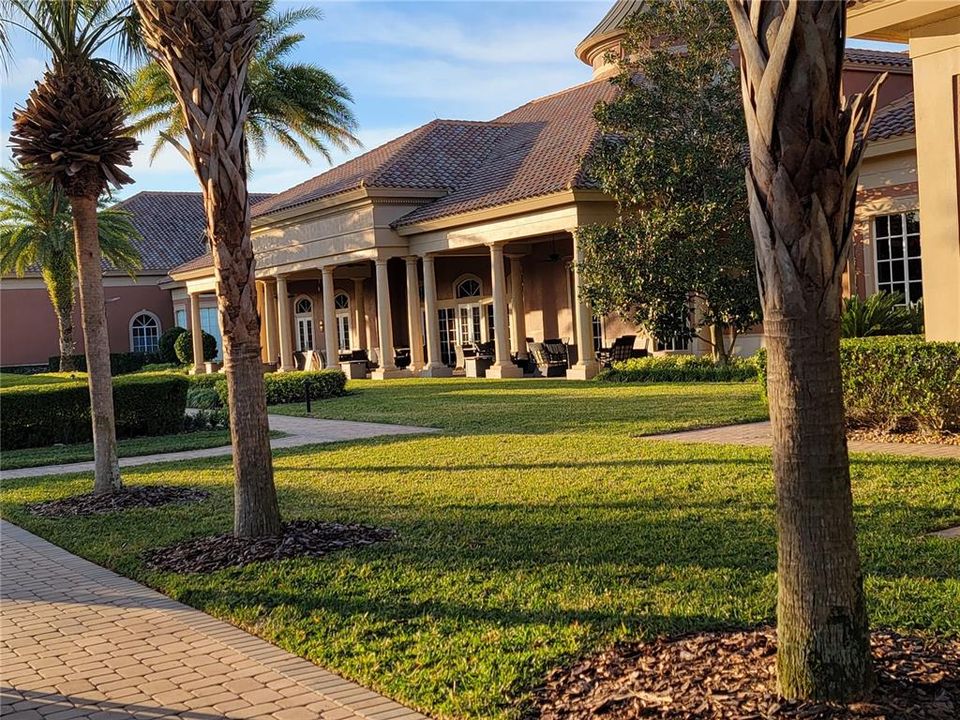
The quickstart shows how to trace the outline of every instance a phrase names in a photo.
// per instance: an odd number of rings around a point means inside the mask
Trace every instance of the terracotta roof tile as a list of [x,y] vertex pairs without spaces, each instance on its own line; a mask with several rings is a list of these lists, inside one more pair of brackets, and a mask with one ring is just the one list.
[[914,96],[912,92],[877,110],[868,135],[868,140],[881,140],[907,134],[915,134]]
[[845,60],[846,64],[867,65],[874,66],[886,69],[894,69],[911,70],[912,62],[907,52],[897,52],[858,48],[845,48]]

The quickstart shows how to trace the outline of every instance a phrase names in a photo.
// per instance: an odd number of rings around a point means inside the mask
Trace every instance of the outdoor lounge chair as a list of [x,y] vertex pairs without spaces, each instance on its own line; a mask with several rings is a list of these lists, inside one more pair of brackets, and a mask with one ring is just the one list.
[[546,377],[554,377],[565,376],[567,368],[567,359],[565,351],[561,353],[553,352],[549,350],[546,343],[532,343],[528,345],[528,351],[540,374]]
[[616,339],[607,353],[602,353],[600,359],[605,367],[609,367],[615,362],[622,362],[632,357],[633,349],[636,339],[636,335],[625,335]]

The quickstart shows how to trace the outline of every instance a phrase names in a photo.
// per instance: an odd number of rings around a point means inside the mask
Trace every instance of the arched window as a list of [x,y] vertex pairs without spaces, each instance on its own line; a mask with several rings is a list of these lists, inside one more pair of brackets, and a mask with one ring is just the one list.
[[151,312],[143,310],[133,316],[130,323],[130,346],[132,352],[155,353],[158,348],[158,341],[161,331],[159,319]]
[[349,297],[345,292],[341,291],[335,294],[334,301],[334,305],[336,313],[336,325],[338,348],[340,352],[349,352],[351,349],[350,309]]
[[480,297],[482,294],[482,287],[479,279],[472,277],[467,277],[457,283],[455,289],[455,295],[457,299]]
[[295,300],[294,306],[296,333],[296,343],[298,352],[308,352],[314,350],[313,313],[313,304],[309,297],[301,296]]

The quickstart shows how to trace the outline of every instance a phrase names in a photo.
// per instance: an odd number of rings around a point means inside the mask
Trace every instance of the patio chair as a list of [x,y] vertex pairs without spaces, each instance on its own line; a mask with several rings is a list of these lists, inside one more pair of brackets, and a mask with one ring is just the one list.
[[455,369],[465,369],[465,357],[466,357],[463,345],[459,344],[455,344],[454,346],[456,358],[456,364]]
[[567,360],[565,355],[561,356],[548,350],[546,343],[530,343],[528,346],[528,351],[540,374],[546,377],[554,377],[565,376],[567,368]]
[[636,338],[636,335],[626,335],[617,338],[611,347],[609,354],[604,363],[604,367],[609,367],[616,362],[621,362],[631,358]]

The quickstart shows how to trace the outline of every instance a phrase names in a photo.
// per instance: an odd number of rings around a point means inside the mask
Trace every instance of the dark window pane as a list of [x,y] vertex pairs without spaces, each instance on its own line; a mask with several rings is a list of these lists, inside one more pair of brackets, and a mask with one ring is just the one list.
[[918,259],[908,260],[908,273],[910,281],[919,280],[922,278],[921,261]]
[[904,250],[903,241],[903,237],[891,237],[890,244],[891,256],[894,258],[902,258]]
[[890,264],[885,262],[878,265],[878,278],[880,283],[890,283]]
[[922,298],[923,293],[922,286],[922,282],[910,282],[910,301],[915,303]]
[[904,270],[904,266],[902,262],[893,262],[892,265],[892,276],[894,281],[903,281],[905,272]]
[[917,210],[906,214],[906,222],[907,232],[911,234],[918,234],[920,230],[919,214]]
[[898,214],[890,216],[890,235],[892,236],[901,235],[903,232],[903,220],[902,216]]
[[920,237],[915,235],[916,236],[908,236],[907,241],[907,247],[908,257],[920,257]]
[[906,287],[904,283],[894,283],[891,287],[893,292],[900,295],[905,297],[906,291]]
[[885,260],[889,258],[889,240],[885,239],[881,239],[877,241],[877,256],[879,260]]
[[885,237],[889,234],[888,221],[888,216],[878,216],[875,220],[876,237]]

